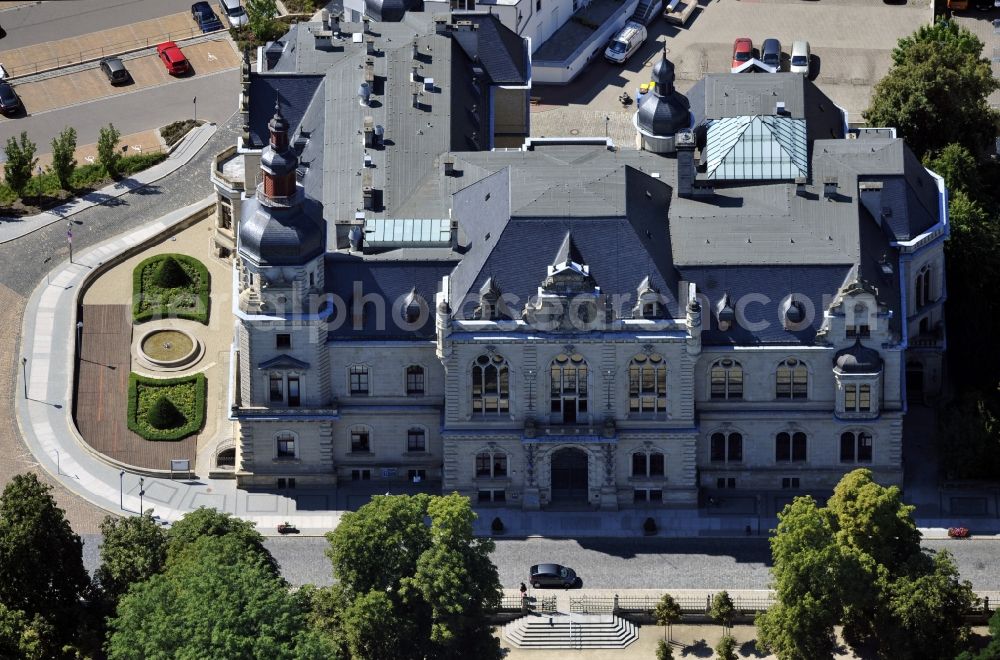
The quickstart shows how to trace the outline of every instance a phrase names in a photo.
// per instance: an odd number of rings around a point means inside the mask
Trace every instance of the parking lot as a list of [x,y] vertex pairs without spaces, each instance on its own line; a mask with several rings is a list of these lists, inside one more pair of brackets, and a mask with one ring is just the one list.
[[[16,88],[28,113],[37,114],[51,109],[70,106],[110,96],[135,92],[143,89],[171,83],[179,79],[168,74],[163,64],[155,54],[124,60],[133,80],[131,84],[113,87],[98,67],[34,82],[19,84]],[[217,40],[181,46],[194,71],[181,77],[206,75],[238,66],[240,59],[231,41],[221,36]],[[17,121],[4,118],[2,121]]]
[[[995,78],[1000,78],[1000,27],[994,27],[993,20],[1000,19],[1000,10],[996,9],[984,12],[972,10],[953,15],[953,20],[963,27],[967,28],[984,43],[983,56],[991,61],[992,70]],[[991,94],[988,100],[991,107],[1000,109],[1000,90]]]
[[604,116],[610,117],[609,133],[631,143],[633,136],[630,119],[634,106],[623,108],[617,99],[623,90],[634,96],[638,85],[649,81],[652,66],[659,58],[665,41],[676,70],[678,91],[684,92],[707,73],[729,72],[734,39],[749,36],[758,48],[765,38],[779,38],[784,52],[783,63],[786,70],[792,41],[809,40],[812,53],[811,76],[822,90],[849,113],[851,121],[861,121],[861,112],[867,107],[872,87],[891,67],[891,52],[898,40],[931,21],[932,10],[927,0],[909,0],[904,4],[887,4],[870,0],[701,0],[701,5],[683,29],[668,25],[661,17],[651,23],[647,42],[624,66],[611,64],[600,57],[591,62],[569,86],[536,86],[531,93],[540,100],[532,116],[532,135],[559,135],[575,129],[581,134],[604,134]]

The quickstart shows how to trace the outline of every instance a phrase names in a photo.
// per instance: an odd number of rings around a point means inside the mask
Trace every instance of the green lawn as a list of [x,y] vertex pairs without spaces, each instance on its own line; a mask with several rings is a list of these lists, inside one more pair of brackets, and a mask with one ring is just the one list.
[[[198,260],[190,256],[179,254],[164,254],[151,257],[138,264],[133,272],[133,322],[138,323],[166,317],[192,320],[207,324],[209,315],[210,276],[206,267]],[[182,269],[185,281],[173,286],[166,286],[158,278],[164,262],[172,259]]]
[[[204,374],[200,373],[184,377],[168,379],[157,379],[145,377],[135,373],[130,373],[127,421],[129,429],[148,440],[179,440],[199,431],[204,426],[207,390],[207,380]],[[165,396],[183,417],[183,423],[173,428],[159,429],[153,426],[148,419],[150,409],[161,396]]]

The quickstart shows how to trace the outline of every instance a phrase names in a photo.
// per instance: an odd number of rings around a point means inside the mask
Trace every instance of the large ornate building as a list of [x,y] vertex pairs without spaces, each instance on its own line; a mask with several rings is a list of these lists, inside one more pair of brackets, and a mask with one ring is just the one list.
[[480,502],[537,508],[559,503],[598,507],[692,505],[704,490],[795,491],[831,488],[844,472],[863,464],[885,483],[902,481],[902,425],[907,400],[939,387],[942,349],[943,243],[948,233],[945,188],[889,130],[848,131],[844,113],[811,82],[796,74],[709,75],[683,97],[673,89],[673,68],[665,56],[654,69],[655,90],[640,101],[635,118],[636,148],[600,138],[527,139],[530,57],[523,42],[488,15],[454,24],[409,13],[403,23],[381,24],[375,37],[361,24],[301,24],[245,69],[245,132],[240,144],[220,155],[212,171],[219,195],[218,254],[232,257],[236,322],[232,413],[242,429],[235,457],[239,484],[251,488],[329,486],[353,480],[425,480]]

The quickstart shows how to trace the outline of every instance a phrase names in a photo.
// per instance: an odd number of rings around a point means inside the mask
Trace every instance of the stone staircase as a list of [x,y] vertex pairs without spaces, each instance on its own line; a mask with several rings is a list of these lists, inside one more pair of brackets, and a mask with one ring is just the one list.
[[656,17],[656,13],[662,8],[662,0],[640,0],[639,4],[634,13],[631,20],[638,22],[644,25],[648,25]]
[[550,649],[621,649],[627,647],[638,638],[638,629],[634,624],[622,618],[608,614],[601,615],[585,614],[555,614],[553,615],[529,615],[513,621],[504,627],[503,637],[513,645],[519,648]]

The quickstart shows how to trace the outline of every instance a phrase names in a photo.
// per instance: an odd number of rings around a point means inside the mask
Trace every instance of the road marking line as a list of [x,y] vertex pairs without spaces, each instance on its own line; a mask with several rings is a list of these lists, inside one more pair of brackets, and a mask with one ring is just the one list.
[[212,61],[217,60],[219,59],[210,52],[207,52],[207,57],[209,61]]

